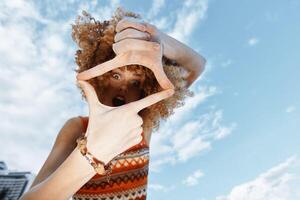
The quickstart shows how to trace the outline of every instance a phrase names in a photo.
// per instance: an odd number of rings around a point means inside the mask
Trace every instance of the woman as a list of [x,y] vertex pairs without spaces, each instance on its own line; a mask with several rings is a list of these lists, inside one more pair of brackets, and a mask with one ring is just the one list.
[[[205,59],[190,48],[160,31],[154,26],[148,23],[135,21],[141,17],[133,12],[126,12],[122,9],[118,8],[110,21],[98,22],[84,11],[73,26],[72,37],[81,49],[76,52],[76,61],[79,67],[76,71],[80,73],[76,76],[83,96],[89,104],[89,116],[79,116],[68,119],[58,134],[54,145],[47,159],[35,179],[29,191],[21,197],[22,200],[31,199],[67,199],[71,196],[75,199],[146,199],[149,156],[149,145],[151,137],[151,133],[158,129],[160,120],[164,119],[173,114],[173,109],[182,106],[186,97],[194,95],[188,88],[200,75],[204,71]],[[128,65],[114,68],[100,76],[90,73],[86,76],[86,72],[116,57],[119,52],[138,47],[145,50],[155,43],[162,45],[161,51],[163,71],[155,73],[158,68],[154,69],[139,65]],[[84,142],[86,149],[101,164],[92,167],[83,155],[79,143]],[[173,87],[165,87],[162,83],[168,83],[169,80]],[[84,136],[86,136],[85,140],[78,140]],[[123,45],[130,41],[129,45]]]

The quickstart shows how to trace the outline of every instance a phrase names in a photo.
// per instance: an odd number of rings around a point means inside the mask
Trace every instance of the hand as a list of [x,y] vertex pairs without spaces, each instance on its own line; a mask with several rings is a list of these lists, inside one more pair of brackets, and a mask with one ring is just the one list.
[[[188,46],[156,28],[155,26],[146,22],[134,19],[135,18],[124,18],[117,23],[116,30],[117,34],[116,34],[114,39],[117,44],[127,40],[130,41],[123,45],[119,48],[114,49],[120,52],[128,46],[129,49],[131,42],[129,38],[138,40],[142,41],[143,40],[153,42],[157,42],[161,44],[163,48],[163,55],[169,59],[174,61],[182,67],[188,71],[188,77],[182,77],[186,80],[187,84],[186,86],[188,87],[196,80],[199,75],[203,72],[206,61],[204,57],[199,54],[194,50]],[[144,41],[139,43],[143,44]]]
[[124,18],[117,23],[116,30],[117,34],[115,36],[115,42],[118,42],[124,39],[128,38],[132,38],[149,41],[161,43],[163,47],[163,55],[168,58],[171,59],[176,60],[176,59],[178,55],[177,50],[180,49],[180,45],[181,45],[177,40],[171,37],[158,29],[155,25],[148,23],[144,21],[137,20],[133,18]]
[[86,96],[89,107],[89,121],[86,134],[87,138],[87,149],[98,159],[102,161],[106,164],[116,156],[133,146],[141,142],[142,138],[141,134],[143,131],[142,126],[143,122],[142,118],[138,114],[139,111],[166,98],[167,98],[174,94],[174,90],[172,89],[162,91],[148,96],[140,100],[117,107],[113,107],[107,106],[98,101],[97,95],[92,85],[85,81],[78,81]]
[[[132,38],[124,38],[118,42],[113,44],[113,49],[117,56],[111,60],[96,66],[90,69],[80,73],[76,76],[78,80],[85,80],[99,76],[109,71],[119,67],[127,65],[136,64],[144,66],[152,70],[158,82],[163,89],[174,89],[174,85],[169,80],[164,72],[162,64],[162,54],[163,48],[161,43],[153,42],[146,41]],[[116,30],[119,29],[117,24]]]

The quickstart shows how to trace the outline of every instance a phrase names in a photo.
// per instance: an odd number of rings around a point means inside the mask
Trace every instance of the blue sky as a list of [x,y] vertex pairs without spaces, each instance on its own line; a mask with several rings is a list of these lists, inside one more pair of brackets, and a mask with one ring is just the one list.
[[155,25],[163,31],[193,48],[207,59],[207,65],[204,74],[192,86],[195,96],[187,100],[185,106],[176,110],[175,115],[162,125],[160,130],[152,136],[148,192],[149,199],[234,200],[240,199],[251,200],[271,199],[292,200],[300,198],[300,146],[300,95],[299,90],[300,78],[300,22],[300,0],[232,1],[209,0],[179,1],[162,0],[144,1],[133,0],[123,1],[35,1],[5,0],[0,2],[0,76],[1,146],[0,159],[6,161],[10,168],[37,172],[45,160],[62,125],[70,117],[88,114],[87,108],[75,86],[74,57],[76,47],[70,36],[71,24],[83,8],[99,19],[108,19],[119,4],[128,10],[142,14],[145,20]]

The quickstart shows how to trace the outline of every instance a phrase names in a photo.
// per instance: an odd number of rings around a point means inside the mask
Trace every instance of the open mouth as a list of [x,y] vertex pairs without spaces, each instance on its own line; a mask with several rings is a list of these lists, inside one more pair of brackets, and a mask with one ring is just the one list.
[[125,98],[124,96],[118,95],[112,99],[112,102],[113,106],[120,106],[125,104],[126,103]]

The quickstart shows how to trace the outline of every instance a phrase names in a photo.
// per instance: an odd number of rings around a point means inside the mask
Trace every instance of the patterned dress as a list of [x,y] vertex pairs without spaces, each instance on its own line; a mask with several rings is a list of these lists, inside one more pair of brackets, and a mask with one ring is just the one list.
[[[148,165],[149,163],[149,147],[146,142],[143,134],[143,139],[141,142],[115,157],[112,161],[112,173],[108,184],[106,177],[102,175],[97,174],[93,177],[74,194],[72,199],[75,200],[146,200],[147,190]],[[88,117],[79,116],[81,120],[85,131],[88,123]]]

